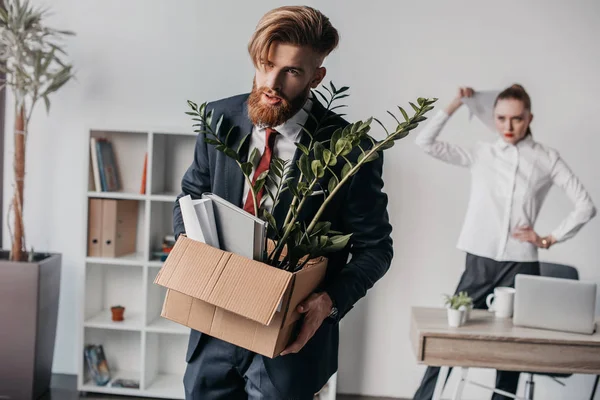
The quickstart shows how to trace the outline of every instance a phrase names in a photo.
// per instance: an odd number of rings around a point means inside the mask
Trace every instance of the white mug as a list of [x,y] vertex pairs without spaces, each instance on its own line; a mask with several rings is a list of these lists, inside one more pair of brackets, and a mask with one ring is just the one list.
[[488,295],[486,299],[486,303],[489,311],[495,312],[495,316],[499,318],[508,318],[512,317],[513,312],[515,289],[508,287],[498,287],[494,289],[494,293]]

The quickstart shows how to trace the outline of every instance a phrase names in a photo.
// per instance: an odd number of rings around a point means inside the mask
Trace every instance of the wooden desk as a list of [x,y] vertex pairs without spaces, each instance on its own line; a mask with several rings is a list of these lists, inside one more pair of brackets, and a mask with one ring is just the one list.
[[[598,331],[592,335],[577,334],[512,326],[512,319],[496,319],[494,314],[484,310],[472,310],[470,320],[463,326],[454,329],[448,326],[446,309],[413,307],[411,319],[411,340],[417,360],[420,364],[443,367],[452,366],[499,369],[504,370],[559,373],[600,374],[600,335]],[[447,375],[447,367],[441,372],[439,382],[445,380],[444,371]],[[441,388],[436,387],[436,393],[441,393]]]

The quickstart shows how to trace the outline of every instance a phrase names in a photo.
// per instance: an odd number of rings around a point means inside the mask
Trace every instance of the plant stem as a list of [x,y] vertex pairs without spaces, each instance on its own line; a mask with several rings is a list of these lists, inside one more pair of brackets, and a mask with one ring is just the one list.
[[26,124],[24,104],[21,104],[18,108],[15,123],[15,154],[14,158],[15,190],[13,197],[13,208],[15,213],[14,226],[14,238],[11,251],[12,261],[21,261],[23,257],[23,239],[24,235],[23,216],[23,198],[24,186],[25,164],[25,138]]
[[[294,225],[299,215],[308,196],[304,196],[297,208],[296,216],[290,221],[288,225],[284,225],[285,229],[284,233],[281,238],[278,242],[276,247],[273,252],[275,255],[272,260],[278,260],[280,256],[284,246],[285,242],[289,236]],[[319,180],[315,177],[308,188],[310,192],[314,186]]]
[[372,147],[370,151],[365,155],[361,162],[357,163],[347,174],[344,178],[341,179],[334,189],[330,193],[328,197],[326,198],[314,217],[307,229],[305,234],[309,235],[312,231],[319,220],[326,207],[334,196],[340,189],[349,179],[353,174],[357,172],[360,168],[371,155],[376,152],[385,144],[394,139],[394,137],[405,130],[403,127],[401,130],[395,132],[390,135],[384,140],[380,142],[376,146]]

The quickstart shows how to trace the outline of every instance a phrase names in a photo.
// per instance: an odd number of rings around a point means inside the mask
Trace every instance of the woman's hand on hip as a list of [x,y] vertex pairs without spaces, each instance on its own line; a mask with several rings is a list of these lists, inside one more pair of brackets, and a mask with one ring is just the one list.
[[532,227],[528,226],[521,226],[514,231],[512,235],[514,238],[523,242],[528,242],[533,244],[540,248],[544,248],[547,249],[557,241],[551,236],[545,237],[541,237],[534,231]]

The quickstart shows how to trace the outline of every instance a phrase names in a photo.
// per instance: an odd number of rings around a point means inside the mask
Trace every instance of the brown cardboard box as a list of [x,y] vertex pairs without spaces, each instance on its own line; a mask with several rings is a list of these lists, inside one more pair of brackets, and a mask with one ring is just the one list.
[[271,358],[277,356],[289,343],[295,323],[301,317],[296,310],[298,304],[314,292],[324,278],[328,259],[320,258],[309,261],[301,271],[292,273],[215,248],[181,235],[153,283],[168,288],[161,316],[209,335]]

